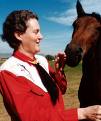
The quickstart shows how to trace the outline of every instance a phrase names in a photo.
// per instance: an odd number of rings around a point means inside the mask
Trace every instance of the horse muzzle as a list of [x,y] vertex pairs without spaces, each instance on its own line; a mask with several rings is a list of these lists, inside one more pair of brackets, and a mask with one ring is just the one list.
[[66,58],[66,64],[71,67],[74,67],[78,65],[82,58],[82,49],[78,47],[74,48],[76,49],[70,47],[69,44],[68,44],[65,49],[65,51],[64,51],[67,57]]

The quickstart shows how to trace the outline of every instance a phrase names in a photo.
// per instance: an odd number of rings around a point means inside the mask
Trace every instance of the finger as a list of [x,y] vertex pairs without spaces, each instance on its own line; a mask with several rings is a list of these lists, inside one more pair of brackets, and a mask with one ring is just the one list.
[[96,114],[96,119],[97,119],[101,120],[101,114]]
[[94,121],[101,121],[101,119],[97,119]]
[[55,58],[59,57],[59,59],[65,59],[66,58],[66,54],[64,53],[58,53],[55,57]]
[[[65,65],[66,59],[66,54],[64,53],[58,53],[55,57],[55,65],[57,65],[59,65],[55,67],[58,68],[61,72],[63,70]],[[57,63],[58,63],[59,64],[57,64]]]
[[59,61],[59,57],[56,57],[55,59],[55,63],[58,63]]
[[66,58],[64,58],[61,68],[62,69],[64,69],[66,62]]
[[57,62],[55,65],[55,69],[58,70],[59,66],[59,64]]

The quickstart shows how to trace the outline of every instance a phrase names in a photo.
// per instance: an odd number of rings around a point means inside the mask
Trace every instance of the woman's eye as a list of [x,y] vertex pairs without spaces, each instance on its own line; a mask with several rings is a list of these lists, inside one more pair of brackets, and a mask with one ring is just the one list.
[[33,31],[33,33],[37,34],[38,32],[37,31]]
[[39,30],[37,30],[32,32],[35,34],[38,34],[39,32]]

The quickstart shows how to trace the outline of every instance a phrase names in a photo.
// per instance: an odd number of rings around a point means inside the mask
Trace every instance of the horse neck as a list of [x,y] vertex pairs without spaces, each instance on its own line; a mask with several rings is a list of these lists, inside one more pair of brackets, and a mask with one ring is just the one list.
[[[96,42],[96,44],[92,46],[84,57],[83,59],[83,63],[84,67],[86,67],[87,69],[87,65],[89,69],[90,66],[92,70],[93,67],[95,69],[96,68],[100,68],[101,69],[101,38],[100,36]],[[101,71],[101,70],[100,70],[100,71]]]

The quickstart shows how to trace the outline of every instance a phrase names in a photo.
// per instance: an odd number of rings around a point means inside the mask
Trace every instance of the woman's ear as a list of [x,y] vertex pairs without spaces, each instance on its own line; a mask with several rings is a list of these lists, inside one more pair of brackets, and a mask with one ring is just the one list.
[[22,41],[22,37],[21,36],[22,34],[18,32],[15,32],[14,35],[16,38],[17,39],[20,41]]

